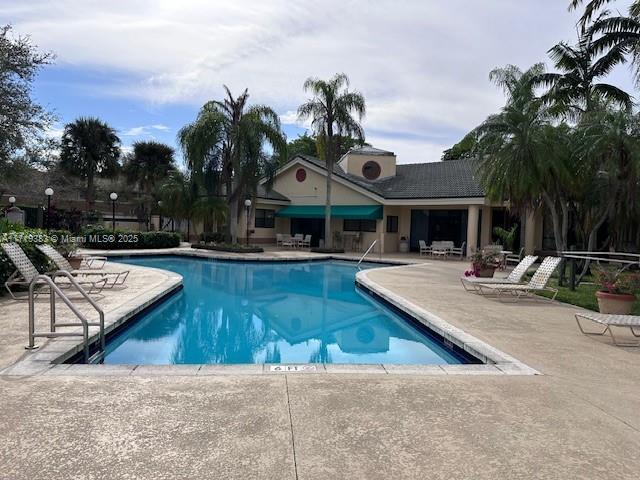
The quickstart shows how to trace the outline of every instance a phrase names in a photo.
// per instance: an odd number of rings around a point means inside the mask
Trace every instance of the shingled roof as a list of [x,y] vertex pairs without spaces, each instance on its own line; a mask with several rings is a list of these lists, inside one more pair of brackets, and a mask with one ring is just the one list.
[[[396,176],[373,181],[369,181],[361,177],[346,173],[340,166],[334,164],[334,174],[386,199],[423,199],[483,197],[485,194],[475,174],[474,159],[457,160],[427,163],[396,165]],[[324,161],[308,155],[298,155],[303,159],[321,168],[326,168]]]

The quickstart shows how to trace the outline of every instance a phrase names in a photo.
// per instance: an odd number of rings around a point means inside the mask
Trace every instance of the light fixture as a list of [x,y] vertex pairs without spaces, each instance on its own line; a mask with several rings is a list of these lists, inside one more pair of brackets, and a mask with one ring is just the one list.
[[112,202],[112,229],[115,234],[115,204],[118,197],[118,196],[116,192],[112,192],[109,196]]
[[249,246],[249,225],[250,209],[252,204],[251,200],[247,198],[244,202],[244,204],[246,208],[246,245]]
[[13,205],[14,207],[14,205],[16,201],[16,200],[15,196],[10,196],[8,200],[12,207]]
[[50,197],[54,194],[54,190],[50,187],[47,187],[44,192],[46,196]]

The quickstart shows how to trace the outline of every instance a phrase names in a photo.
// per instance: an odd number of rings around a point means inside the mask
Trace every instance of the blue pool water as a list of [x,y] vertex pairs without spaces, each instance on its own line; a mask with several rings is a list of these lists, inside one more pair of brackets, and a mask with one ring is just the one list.
[[394,313],[355,287],[356,265],[345,262],[262,263],[256,262],[226,262],[180,257],[130,257],[116,261],[137,265],[167,269],[183,275],[184,288],[146,312],[130,327],[117,334],[108,342],[105,363],[111,364],[228,364],[251,363],[338,363],[437,364],[466,363],[466,359],[416,328],[407,320]]

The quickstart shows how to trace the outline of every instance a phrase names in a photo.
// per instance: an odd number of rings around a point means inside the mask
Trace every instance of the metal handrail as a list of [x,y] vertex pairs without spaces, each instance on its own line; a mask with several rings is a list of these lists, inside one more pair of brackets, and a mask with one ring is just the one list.
[[[570,274],[569,286],[570,290],[575,290],[576,284],[576,260],[584,260],[587,262],[595,261],[598,265],[600,261],[621,265],[617,272],[619,274],[623,272],[632,266],[636,265],[640,266],[640,254],[623,252],[604,252],[576,251],[571,250],[560,252],[560,256],[565,259],[569,260]],[[612,258],[615,257],[623,257],[632,258],[635,260],[631,260],[620,258]]]
[[362,256],[360,258],[357,264],[358,267],[362,262],[366,256],[366,255],[370,253],[370,252],[376,244],[377,243],[377,239],[372,242],[372,243]]
[[[79,336],[83,337],[85,362],[89,363],[89,343],[88,330],[89,326],[99,326],[100,350],[104,354],[105,346],[104,323],[104,312],[98,305],[77,282],[69,272],[62,271],[58,271],[49,276],[40,274],[34,278],[30,284],[29,289],[29,344],[26,348],[30,350],[38,348],[35,344],[35,337]],[[47,284],[51,290],[50,293],[50,331],[45,333],[35,333],[35,285],[43,283]],[[69,298],[60,288],[55,282],[54,277],[63,276],[67,278],[71,284],[82,296],[86,300],[92,305],[99,315],[99,323],[88,321],[82,312],[80,312]],[[57,293],[64,302],[80,321],[83,331],[82,333],[72,332],[56,332],[56,327],[65,327],[76,326],[79,324],[73,323],[56,323],[55,294]]]

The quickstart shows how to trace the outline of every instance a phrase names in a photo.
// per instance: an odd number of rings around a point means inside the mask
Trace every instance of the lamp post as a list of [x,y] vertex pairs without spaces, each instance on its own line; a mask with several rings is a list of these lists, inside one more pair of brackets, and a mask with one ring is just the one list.
[[50,225],[50,215],[51,197],[53,196],[54,192],[52,188],[51,187],[47,187],[44,192],[47,197],[47,210],[46,225],[46,229],[49,229]]
[[10,208],[16,207],[15,206],[16,199],[15,196],[10,196],[8,200],[9,200],[10,206]]
[[163,203],[160,199],[157,203],[157,204],[159,208],[159,229],[157,230],[161,231],[163,230],[163,226],[162,207]]
[[246,210],[246,245],[249,246],[249,221],[250,211],[252,203],[250,199],[246,199],[244,203]]
[[110,194],[110,198],[112,202],[112,229],[115,234],[115,209],[116,201],[118,197],[117,193],[113,192]]

